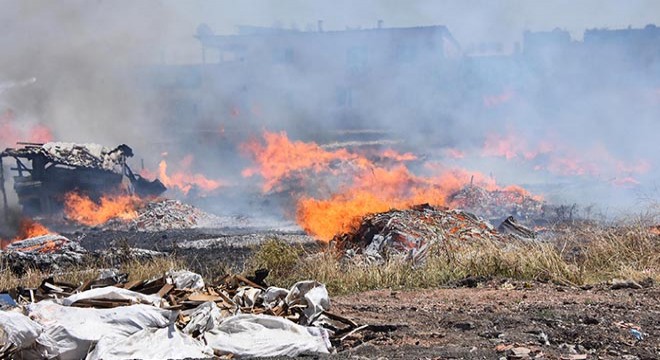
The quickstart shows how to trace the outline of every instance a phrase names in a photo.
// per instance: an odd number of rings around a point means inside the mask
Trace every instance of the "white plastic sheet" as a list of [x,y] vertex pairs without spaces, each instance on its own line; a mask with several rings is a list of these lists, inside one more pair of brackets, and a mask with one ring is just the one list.
[[105,360],[124,359],[160,360],[161,359],[209,358],[213,357],[213,352],[211,348],[205,345],[200,341],[194,339],[178,330],[173,324],[167,327],[159,329],[147,329],[141,330],[126,338],[116,341],[112,339],[105,338],[101,339],[93,351],[87,356],[86,360],[94,360],[101,359]]
[[40,325],[21,313],[10,311],[0,311],[0,354],[1,354],[12,346],[19,349],[26,348],[32,346],[43,329]]
[[331,348],[328,331],[321,328],[301,326],[281,317],[262,315],[243,314],[230,317],[226,319],[216,328],[205,333],[204,337],[207,343],[214,351],[224,354],[233,354],[239,357],[297,356],[303,354],[327,354]]
[[171,277],[174,284],[178,289],[183,289],[200,290],[204,288],[205,284],[202,276],[196,273],[190,271],[184,270],[179,271],[175,271],[169,272],[169,276]]
[[210,330],[218,326],[222,322],[223,316],[217,305],[213,302],[208,301],[198,306],[190,316],[190,320],[183,330],[183,332],[187,334],[200,333]]
[[286,297],[289,293],[289,290],[277,287],[269,287],[263,294],[263,301],[265,306],[269,308],[273,308],[279,305],[283,305]]
[[324,310],[330,310],[330,299],[325,285],[315,281],[300,281],[293,285],[288,295],[286,296],[285,301],[289,306],[298,305],[307,305],[303,312],[305,316],[301,323],[304,325],[310,325],[315,321]]
[[133,303],[137,304],[141,303],[146,304],[151,304],[155,306],[160,306],[163,300],[157,295],[147,295],[125,289],[112,286],[107,286],[109,287],[96,288],[72,295],[62,300],[63,305],[69,306],[76,302],[76,301],[90,299],[119,300],[129,300]]
[[258,304],[261,300],[263,290],[256,288],[246,286],[238,288],[236,294],[232,300],[237,305],[241,307],[247,307],[251,308]]
[[161,328],[166,327],[173,322],[174,312],[147,305],[135,305],[110,309],[101,309],[66,307],[50,301],[43,301],[28,306],[29,316],[43,326],[44,330],[39,336],[36,341],[53,353],[58,354],[61,359],[79,359],[84,358],[93,345],[102,339],[115,341],[129,336],[141,330],[149,328]]

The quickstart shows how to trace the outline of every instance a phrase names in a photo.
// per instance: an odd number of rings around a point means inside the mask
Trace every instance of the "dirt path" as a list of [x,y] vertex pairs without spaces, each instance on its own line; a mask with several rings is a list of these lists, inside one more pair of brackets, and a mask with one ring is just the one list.
[[[363,332],[353,339],[353,348],[342,353],[340,357],[395,358],[441,358],[484,359],[517,358],[528,350],[531,358],[557,359],[561,358],[572,359],[660,359],[660,288],[610,290],[607,286],[584,290],[546,284],[499,281],[491,281],[476,288],[459,288],[412,291],[374,291],[332,298],[334,311],[363,323],[397,325],[395,331]],[[636,339],[630,329],[639,329],[642,339]]]

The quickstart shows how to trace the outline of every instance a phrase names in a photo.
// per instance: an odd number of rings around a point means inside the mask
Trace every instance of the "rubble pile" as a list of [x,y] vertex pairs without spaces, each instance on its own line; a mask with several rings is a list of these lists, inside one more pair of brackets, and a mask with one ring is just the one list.
[[545,212],[545,206],[544,202],[528,194],[523,191],[503,189],[490,191],[484,188],[471,184],[464,187],[452,195],[449,200],[453,207],[459,208],[476,214],[484,218],[491,219],[502,219],[512,215],[524,220],[544,218]]
[[496,241],[506,241],[506,236],[498,233],[491,224],[470,213],[460,210],[451,210],[423,204],[415,206],[405,210],[391,210],[387,212],[373,214],[365,216],[355,231],[335,236],[333,240],[338,248],[349,253],[359,253],[378,261],[385,259],[391,253],[404,254],[410,259],[416,262],[423,261],[430,244],[449,240],[458,241],[470,241],[476,239],[486,239]]
[[210,358],[215,356],[242,357],[290,356],[329,353],[342,337],[368,327],[360,327],[351,320],[329,312],[330,300],[325,286],[315,281],[300,281],[288,289],[265,286],[263,272],[250,279],[239,275],[228,275],[213,285],[206,284],[200,275],[187,271],[171,271],[159,278],[139,281],[127,281],[128,275],[107,271],[96,279],[79,284],[69,284],[47,279],[36,289],[19,288],[9,293],[16,303],[0,311],[0,358],[122,359],[127,358]]
[[23,274],[27,269],[56,270],[69,266],[82,264],[87,251],[80,246],[78,242],[72,241],[60,235],[52,234],[48,234],[19,241],[13,242],[0,252],[0,259],[8,265],[14,273]]
[[160,231],[174,229],[186,229],[201,226],[210,222],[216,217],[190,205],[181,202],[177,200],[163,199],[159,199],[154,201],[146,201],[137,210],[137,216],[129,221],[118,219],[113,219],[103,225],[103,228],[114,230],[132,230],[150,232]]
[[4,250],[0,250],[0,262],[4,264],[13,272],[20,275],[25,273],[30,269],[36,269],[47,272],[56,272],[74,266],[79,266],[100,261],[112,264],[117,264],[127,260],[148,260],[165,255],[164,253],[137,248],[123,249],[111,248],[90,252],[81,246],[78,241],[71,240],[63,236],[55,234],[47,234],[13,242],[7,246]]

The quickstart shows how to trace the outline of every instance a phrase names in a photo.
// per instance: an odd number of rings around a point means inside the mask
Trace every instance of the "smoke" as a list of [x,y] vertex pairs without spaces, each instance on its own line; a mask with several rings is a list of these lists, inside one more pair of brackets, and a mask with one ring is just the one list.
[[[660,104],[659,61],[656,42],[624,45],[614,49],[588,43],[583,31],[593,28],[642,28],[648,23],[660,23],[660,5],[651,1],[566,1],[542,2],[518,1],[326,1],[58,1],[0,1],[0,52],[0,83],[19,82],[33,78],[37,81],[0,92],[0,110],[13,109],[18,123],[42,123],[52,128],[56,140],[109,144],[128,143],[154,173],[163,153],[167,152],[168,169],[176,170],[177,162],[189,159],[190,170],[232,185],[223,190],[229,202],[201,201],[220,210],[252,207],[247,194],[259,191],[255,179],[244,180],[239,173],[250,164],[237,149],[239,144],[260,134],[262,130],[286,131],[292,138],[325,143],[359,140],[399,140],[401,149],[423,155],[429,159],[491,174],[500,182],[523,184],[555,201],[633,206],[639,193],[647,193],[658,175],[657,117]],[[201,66],[200,42],[192,36],[200,23],[207,23],[215,34],[234,35],[238,24],[299,30],[295,33],[281,32],[281,36],[253,37],[243,43],[247,50],[222,54],[209,49],[206,53],[207,66]],[[332,30],[373,29],[382,18],[386,27],[445,25],[460,47],[445,39],[435,38],[446,50],[443,56],[430,55],[414,34],[391,33],[374,43],[360,31],[353,31],[352,45],[333,40]],[[524,40],[524,31],[551,31],[556,28],[567,31],[568,42],[556,45]],[[299,48],[292,37],[312,37]],[[452,151],[461,151],[462,160],[445,156]],[[375,130],[359,133],[342,131],[359,129]],[[317,34],[320,18],[324,34]]]

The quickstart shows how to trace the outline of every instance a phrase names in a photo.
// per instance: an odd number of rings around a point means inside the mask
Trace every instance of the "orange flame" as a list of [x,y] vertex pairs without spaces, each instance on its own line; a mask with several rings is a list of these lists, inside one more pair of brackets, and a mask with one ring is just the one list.
[[328,151],[313,143],[307,143],[300,141],[290,141],[285,132],[276,133],[265,132],[263,136],[265,144],[255,140],[242,144],[241,149],[252,157],[258,166],[243,170],[242,175],[247,178],[259,174],[265,180],[262,188],[263,192],[268,192],[280,184],[282,180],[297,175],[302,170],[311,170],[315,172],[328,171],[332,162],[337,161],[354,161],[361,166],[366,165],[366,158],[350,153],[344,149],[333,151]]
[[0,115],[0,147],[11,146],[20,141],[26,141],[38,143],[43,143],[52,141],[53,137],[51,130],[46,126],[42,124],[25,125],[16,121],[16,117],[14,111],[8,110],[1,114]]
[[82,224],[89,226],[95,226],[103,224],[112,219],[118,219],[126,221],[133,219],[137,217],[136,207],[141,203],[140,199],[134,196],[125,195],[107,196],[101,197],[99,205],[88,197],[74,192],[70,192],[65,195],[65,213],[68,218]]
[[194,159],[192,155],[188,155],[183,159],[179,165],[182,170],[169,175],[167,174],[168,165],[166,161],[162,159],[159,165],[159,173],[158,177],[165,186],[172,189],[177,189],[186,195],[194,188],[200,189],[205,193],[209,193],[223,186],[223,183],[217,180],[210,179],[199,173],[192,174],[188,171]]
[[38,236],[46,235],[52,233],[49,229],[43,225],[30,219],[25,218],[21,220],[19,226],[19,230],[15,238],[11,240],[7,241],[0,241],[1,248],[3,249],[10,244],[14,242],[27,239]]
[[[375,159],[389,159],[382,165],[364,156],[352,153],[345,149],[328,151],[316,144],[289,140],[285,133],[266,133],[264,135],[265,145],[258,141],[253,141],[243,145],[243,149],[251,155],[256,162],[256,166],[243,171],[243,176],[261,175],[264,180],[263,190],[268,191],[281,184],[284,179],[295,179],[300,186],[303,194],[297,199],[296,219],[303,229],[320,240],[328,241],[337,233],[349,231],[359,218],[369,213],[385,211],[394,208],[402,208],[421,203],[443,206],[447,204],[449,196],[460,189],[471,181],[490,190],[500,189],[493,179],[474,172],[458,169],[448,169],[432,164],[426,164],[426,168],[434,172],[436,176],[420,176],[412,173],[404,163],[417,158],[412,154],[400,154],[393,150],[387,150],[374,156]],[[327,175],[335,186],[335,191],[330,190],[330,194],[320,198],[309,193],[319,193],[319,185],[308,177],[310,172]],[[509,188],[510,192],[525,191],[520,188]]]
[[22,219],[19,226],[19,232],[17,236],[14,240],[21,240],[43,235],[51,233],[49,229],[43,225],[30,219]]
[[557,140],[550,135],[537,141],[532,146],[524,135],[510,129],[504,134],[491,133],[486,136],[482,150],[480,155],[488,157],[501,157],[509,160],[516,159],[526,161],[534,161],[531,165],[535,171],[545,170],[553,174],[564,176],[604,176],[627,180],[612,182],[619,186],[622,182],[629,185],[640,183],[631,176],[637,174],[643,174],[649,171],[651,167],[650,163],[643,159],[635,162],[622,160],[613,155],[603,144],[596,143],[584,149],[579,149]]
[[525,190],[516,186],[501,188],[495,184],[494,180],[486,177],[479,173],[456,169],[447,170],[435,177],[422,177],[413,175],[407,168],[400,166],[392,169],[375,168],[370,172],[365,172],[355,177],[352,186],[324,200],[316,199],[312,197],[302,197],[297,204],[296,220],[306,232],[323,241],[329,241],[338,233],[350,231],[364,215],[372,213],[386,211],[393,208],[406,208],[416,204],[427,203],[436,206],[456,205],[448,201],[448,197],[472,181],[490,191],[505,191],[516,195],[511,201],[521,201],[525,197],[532,196]]

